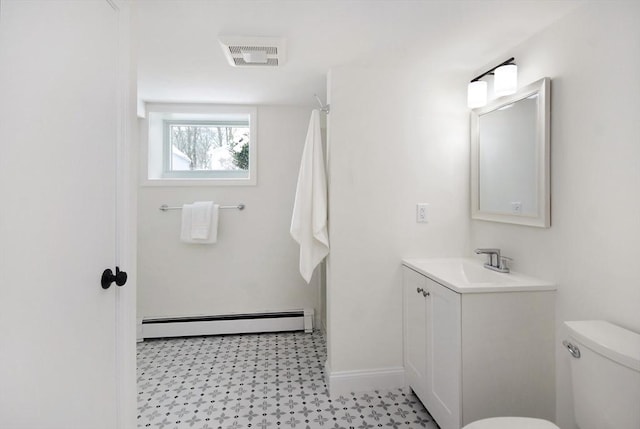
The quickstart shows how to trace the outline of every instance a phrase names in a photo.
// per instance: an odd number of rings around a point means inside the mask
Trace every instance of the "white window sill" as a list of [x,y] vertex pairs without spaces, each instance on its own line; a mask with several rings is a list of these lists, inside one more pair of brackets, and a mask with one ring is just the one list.
[[228,186],[255,186],[257,182],[256,178],[244,179],[227,179],[211,178],[195,179],[187,178],[183,179],[175,178],[169,179],[143,179],[141,182],[141,186],[146,187],[190,187],[207,186],[211,187]]

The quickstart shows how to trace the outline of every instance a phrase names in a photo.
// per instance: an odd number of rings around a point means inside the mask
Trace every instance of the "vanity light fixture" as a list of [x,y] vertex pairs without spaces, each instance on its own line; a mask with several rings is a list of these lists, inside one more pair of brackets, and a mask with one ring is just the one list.
[[483,107],[487,102],[487,83],[481,79],[489,75],[494,75],[494,92],[496,96],[501,96],[515,93],[517,89],[517,66],[515,63],[515,58],[512,57],[498,65],[471,80],[468,86],[468,108],[474,108]]

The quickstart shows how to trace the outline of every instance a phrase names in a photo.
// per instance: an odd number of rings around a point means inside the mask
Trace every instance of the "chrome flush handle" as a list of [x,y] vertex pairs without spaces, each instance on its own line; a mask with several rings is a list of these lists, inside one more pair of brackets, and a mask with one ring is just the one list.
[[575,358],[580,358],[581,354],[579,348],[566,340],[563,340],[562,344],[566,347],[570,354]]

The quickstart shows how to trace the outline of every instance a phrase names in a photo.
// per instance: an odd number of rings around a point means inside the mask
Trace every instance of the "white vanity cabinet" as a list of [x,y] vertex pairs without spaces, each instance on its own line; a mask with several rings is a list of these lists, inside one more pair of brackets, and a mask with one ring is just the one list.
[[404,360],[406,384],[410,386],[442,429],[457,429],[477,419],[500,416],[534,417],[553,420],[555,416],[554,315],[555,291],[550,287],[514,289],[508,287],[506,291],[455,290],[437,282],[407,263],[403,266]]

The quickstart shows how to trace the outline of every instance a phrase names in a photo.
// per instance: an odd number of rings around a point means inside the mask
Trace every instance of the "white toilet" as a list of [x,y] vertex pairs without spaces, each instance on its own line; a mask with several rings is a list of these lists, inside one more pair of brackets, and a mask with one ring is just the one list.
[[[640,335],[605,321],[577,321],[565,323],[569,330],[569,339],[562,342],[572,356],[571,367],[574,413],[577,425],[581,429],[640,429]],[[521,417],[495,417],[476,421],[467,425],[462,429],[560,429],[554,424],[545,420]]]

